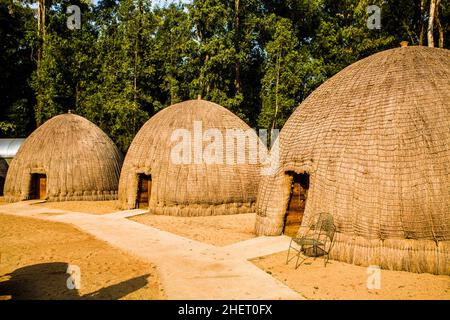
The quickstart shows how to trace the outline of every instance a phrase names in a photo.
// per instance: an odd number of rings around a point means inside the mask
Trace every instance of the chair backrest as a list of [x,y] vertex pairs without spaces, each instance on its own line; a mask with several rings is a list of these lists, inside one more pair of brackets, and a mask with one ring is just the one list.
[[317,214],[313,217],[313,221],[310,228],[314,230],[314,234],[316,235],[318,239],[322,236],[326,236],[331,243],[333,241],[336,228],[334,224],[334,220],[332,215],[331,214],[322,212]]

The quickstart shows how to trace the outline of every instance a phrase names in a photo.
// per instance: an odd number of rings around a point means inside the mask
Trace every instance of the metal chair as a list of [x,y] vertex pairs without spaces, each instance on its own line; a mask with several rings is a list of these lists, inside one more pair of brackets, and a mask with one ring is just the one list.
[[[306,233],[292,237],[289,247],[286,262],[287,265],[293,258],[297,257],[295,268],[296,269],[306,260],[308,256],[315,256],[313,257],[324,256],[324,262],[325,268],[329,258],[329,253],[332,248],[336,227],[335,227],[332,214],[326,213],[320,213],[313,216],[307,229]],[[305,259],[298,263],[301,253],[307,256]],[[289,257],[291,249],[295,251],[296,253],[290,260]]]

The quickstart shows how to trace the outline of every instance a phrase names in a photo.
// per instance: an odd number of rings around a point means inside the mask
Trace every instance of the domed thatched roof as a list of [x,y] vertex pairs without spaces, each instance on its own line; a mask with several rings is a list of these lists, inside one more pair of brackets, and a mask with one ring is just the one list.
[[274,235],[282,233],[284,215],[288,199],[286,171],[310,174],[310,183],[302,225],[306,226],[313,213],[328,212],[333,215],[338,234],[331,255],[335,259],[362,265],[375,264],[385,268],[418,272],[450,274],[450,57],[450,50],[421,47],[405,47],[378,53],[349,66],[322,85],[303,102],[288,120],[280,135],[280,167],[275,175],[263,179],[258,197],[256,230],[258,234]]
[[62,114],[47,121],[30,135],[21,146],[16,156],[10,164],[6,180],[4,193],[6,201],[18,201],[30,198],[31,179],[33,174],[46,174],[46,199],[53,201],[76,200],[103,200],[116,199],[120,171],[122,163],[122,155],[108,136],[98,127],[83,117],[72,114]]
[[[145,123],[134,139],[127,153],[120,179],[119,188],[119,202],[123,208],[136,208],[139,174],[151,175],[152,184],[149,199],[149,206],[150,212],[158,214],[191,216],[229,214],[252,212],[256,196],[259,179],[259,165],[247,162],[238,164],[222,163],[195,163],[195,137],[194,122],[199,121],[203,133],[209,129],[217,129],[225,138],[227,129],[251,130],[243,121],[226,109],[214,103],[202,100],[192,100],[176,104],[162,110]],[[174,146],[179,142],[173,140],[173,133],[180,129],[185,130],[193,140],[191,144],[191,162],[174,162],[171,156]],[[249,145],[245,146],[245,154],[248,155]],[[199,144],[204,148],[208,144],[204,142]],[[252,132],[252,136],[257,139],[256,133]],[[225,140],[221,145],[225,146]]]

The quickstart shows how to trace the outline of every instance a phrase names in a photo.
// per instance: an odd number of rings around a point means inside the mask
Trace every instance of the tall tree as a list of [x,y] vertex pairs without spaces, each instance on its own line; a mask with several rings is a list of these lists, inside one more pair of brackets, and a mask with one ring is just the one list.
[[[55,115],[71,109],[85,116],[98,125],[125,151],[137,131],[148,118],[159,110],[176,102],[200,96],[225,106],[252,126],[268,128],[280,128],[295,108],[321,83],[353,62],[381,50],[398,46],[400,41],[407,40],[413,45],[423,45],[431,35],[433,46],[438,37],[439,47],[449,48],[449,43],[445,41],[450,33],[450,8],[448,0],[284,0],[194,0],[188,5],[166,3],[161,7],[152,5],[151,0],[101,0],[94,2],[87,0],[0,0],[0,87],[1,95],[0,135],[7,136],[27,135],[38,124]],[[74,4],[81,7],[82,21],[81,30],[69,30],[66,25],[67,18],[66,7]],[[381,7],[381,29],[370,30],[367,26],[369,4]]]
[[33,56],[34,43],[36,42],[36,21],[33,17],[33,12],[30,7],[21,2],[10,0],[2,0],[0,3],[0,97],[0,137],[8,136],[11,137],[22,137],[28,135],[35,127],[34,116],[35,97],[33,91],[29,85],[29,80],[35,67]]
[[435,20],[439,6],[439,0],[431,0],[430,3],[429,16],[428,25],[428,29],[427,33],[428,37],[428,46],[430,47],[434,47],[434,30]]
[[190,83],[195,80],[196,67],[194,63],[195,55],[198,50],[198,44],[193,40],[192,22],[184,5],[177,5],[172,3],[167,7],[155,9],[155,16],[157,23],[152,49],[152,63],[156,69],[156,77],[154,81],[161,84],[152,93],[155,98],[155,109],[157,110],[180,101],[196,97],[196,92],[191,92]]
[[296,35],[291,21],[285,18],[279,18],[272,14],[267,23],[272,33],[272,38],[266,45],[266,57],[264,67],[264,76],[262,79],[262,89],[261,93],[262,103],[262,108],[259,118],[258,125],[263,128],[270,129],[280,129],[289,116],[295,108],[309,93],[312,88],[322,81],[323,67],[320,60],[314,59],[306,46],[302,48]]
[[148,58],[149,46],[154,30],[153,17],[150,0],[124,0],[119,2],[108,0],[99,2],[98,6],[94,11],[95,15],[93,23],[98,33],[97,39],[94,43],[96,56],[91,59],[92,66],[97,69],[92,80],[87,84],[80,107],[80,112],[98,125],[113,138],[121,150],[126,151],[134,136],[142,125],[149,118],[146,110],[153,111],[152,98],[149,94],[150,89],[153,85],[152,77],[154,69]]
[[259,19],[262,13],[262,7],[260,1],[256,0],[225,1],[215,0],[199,1],[195,0],[189,8],[193,20],[196,40],[199,44],[199,51],[197,59],[199,74],[197,79],[192,84],[199,94],[208,99],[224,105],[245,120],[253,124],[256,123],[259,100],[259,79],[261,71],[262,50],[258,43],[260,34],[258,29]]
[[[45,0],[38,0],[38,9],[37,13],[38,19],[38,35],[39,43],[37,57],[37,73],[41,72],[42,64],[43,57],[45,48],[45,34],[46,24],[45,26],[46,18],[46,11]],[[43,105],[42,96],[42,89],[39,85],[36,100],[36,112],[37,116],[36,119],[37,126],[41,125],[42,119],[40,115],[42,112],[42,103]]]

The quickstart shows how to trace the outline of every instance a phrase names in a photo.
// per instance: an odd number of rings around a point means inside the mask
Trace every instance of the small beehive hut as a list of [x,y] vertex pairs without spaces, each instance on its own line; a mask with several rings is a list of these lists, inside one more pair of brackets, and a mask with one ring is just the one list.
[[122,155],[108,136],[98,127],[83,117],[73,114],[64,114],[53,117],[37,129],[27,138],[10,164],[6,179],[4,192],[6,201],[12,202],[30,199],[45,199],[51,201],[90,200],[108,200],[117,199],[118,182],[122,163]]
[[359,265],[378,265],[382,268],[439,274],[450,274],[450,50],[421,47],[403,47],[378,53],[353,64],[330,79],[309,96],[290,117],[280,134],[279,145],[279,165],[272,175],[262,179],[257,202],[256,232],[260,235],[278,235],[283,232],[284,220],[289,205],[291,183],[296,175],[308,180],[303,186],[307,188],[302,226],[306,226],[314,213],[327,212],[332,214],[338,231],[330,258]]
[[[219,143],[219,148],[226,148],[227,131],[234,130],[248,133],[250,138],[260,140],[250,127],[228,110],[214,103],[199,99],[179,103],[163,109],[146,122],[134,139],[126,155],[119,185],[119,201],[122,208],[127,209],[139,207],[148,208],[151,213],[157,214],[182,216],[221,215],[253,212],[259,180],[259,165],[248,160],[253,145],[247,142],[241,150],[231,149],[233,154],[243,150],[248,159],[235,157],[233,162],[225,160],[227,151],[223,150],[222,158],[218,157],[212,162],[205,158],[204,153],[208,148],[208,143],[201,140],[207,132],[216,134],[224,138]],[[176,136],[177,132],[186,134],[187,144],[186,158],[181,162],[173,158],[176,153],[176,145],[182,142]],[[202,153],[199,159],[195,149],[197,147]],[[196,125],[201,127],[201,132],[195,129]],[[219,142],[214,138],[209,141]]]

